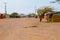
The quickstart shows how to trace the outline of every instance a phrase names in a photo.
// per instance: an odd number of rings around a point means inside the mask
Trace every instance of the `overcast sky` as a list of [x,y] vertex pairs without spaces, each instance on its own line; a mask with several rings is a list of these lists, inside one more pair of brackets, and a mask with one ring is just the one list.
[[[38,8],[46,7],[47,6],[53,7],[55,10],[60,10],[60,4],[55,3],[55,4],[49,3],[50,1],[52,1],[52,0],[0,0],[0,13],[4,13],[4,2],[6,2],[7,3],[7,12],[9,14],[13,12],[24,13],[24,14],[27,14],[27,13],[34,13],[35,12],[35,8],[38,9]],[[35,7],[36,6],[36,7]]]

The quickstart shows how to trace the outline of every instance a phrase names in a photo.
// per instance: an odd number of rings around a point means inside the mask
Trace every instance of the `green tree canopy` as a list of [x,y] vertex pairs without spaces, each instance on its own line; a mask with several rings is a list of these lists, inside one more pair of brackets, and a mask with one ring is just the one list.
[[21,17],[20,16],[17,12],[13,12],[10,16],[10,17],[15,18]]
[[49,7],[46,7],[42,9],[38,9],[37,11],[38,15],[43,14],[50,12],[53,12],[53,9]]
[[16,12],[14,12],[10,15],[14,16],[18,16],[19,14]]

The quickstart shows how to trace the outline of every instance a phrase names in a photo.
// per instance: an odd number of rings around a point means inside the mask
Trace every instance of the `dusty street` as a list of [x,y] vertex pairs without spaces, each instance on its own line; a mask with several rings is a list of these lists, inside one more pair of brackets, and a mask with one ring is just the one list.
[[12,18],[14,19],[10,18],[6,18],[8,19],[0,19],[0,40],[60,40],[60,23],[59,22],[57,23],[49,23],[41,22],[40,24],[39,19],[31,18]]

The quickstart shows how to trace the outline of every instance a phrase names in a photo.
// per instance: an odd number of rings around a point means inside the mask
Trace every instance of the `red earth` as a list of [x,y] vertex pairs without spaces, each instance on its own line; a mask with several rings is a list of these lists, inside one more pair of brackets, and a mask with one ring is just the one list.
[[37,18],[38,19],[34,18],[7,18],[5,19],[0,19],[0,40],[60,40],[60,22],[53,23],[39,22],[39,19]]

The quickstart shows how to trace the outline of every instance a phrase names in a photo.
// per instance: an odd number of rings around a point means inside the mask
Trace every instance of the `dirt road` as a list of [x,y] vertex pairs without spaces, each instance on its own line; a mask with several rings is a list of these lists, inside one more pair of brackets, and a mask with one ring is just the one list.
[[0,40],[60,40],[60,23],[45,23],[43,22],[39,23],[39,20],[34,18],[12,18],[14,19],[11,18],[9,19],[0,19]]

